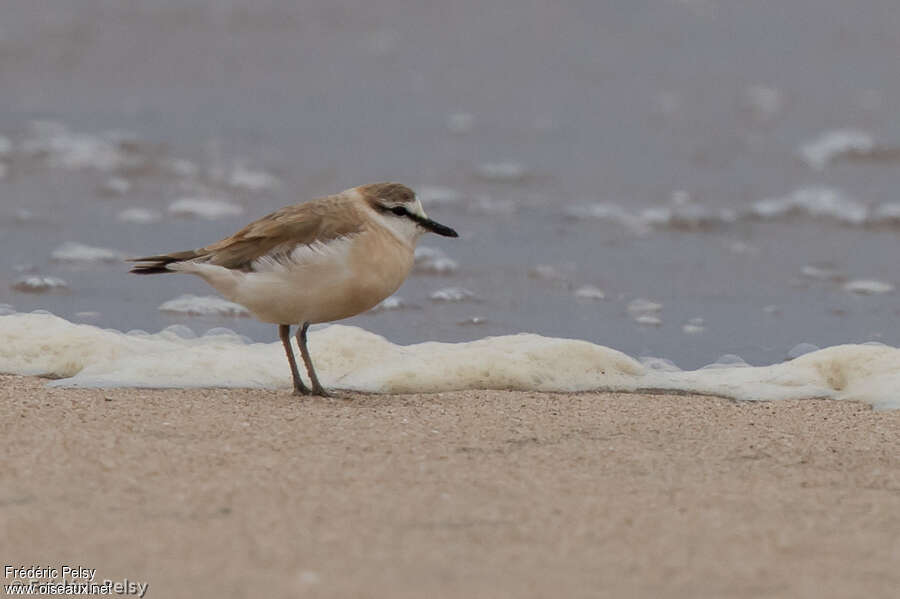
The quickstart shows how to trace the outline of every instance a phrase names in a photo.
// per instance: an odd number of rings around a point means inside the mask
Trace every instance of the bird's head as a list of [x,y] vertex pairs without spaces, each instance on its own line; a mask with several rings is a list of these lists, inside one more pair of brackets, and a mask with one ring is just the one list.
[[376,183],[357,187],[356,190],[376,213],[387,227],[405,238],[415,241],[420,235],[426,232],[431,232],[448,237],[458,237],[458,233],[453,229],[437,222],[428,217],[413,190],[399,183]]

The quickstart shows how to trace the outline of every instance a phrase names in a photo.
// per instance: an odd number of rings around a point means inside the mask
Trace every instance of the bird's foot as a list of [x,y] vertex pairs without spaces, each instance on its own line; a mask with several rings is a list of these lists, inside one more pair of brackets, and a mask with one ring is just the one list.
[[312,393],[309,389],[304,386],[305,387],[295,387],[293,391],[293,395],[296,396],[308,396]]
[[333,397],[333,395],[329,392],[319,385],[314,385],[311,394],[322,397]]

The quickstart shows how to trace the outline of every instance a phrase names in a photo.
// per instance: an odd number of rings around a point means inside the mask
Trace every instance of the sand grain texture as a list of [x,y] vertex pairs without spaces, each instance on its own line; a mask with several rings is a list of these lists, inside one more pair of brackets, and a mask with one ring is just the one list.
[[0,443],[4,462],[0,479],[0,525],[5,563],[51,565],[69,563],[98,568],[98,577],[150,582],[149,598],[282,597],[896,597],[900,575],[900,412],[874,412],[865,405],[832,401],[738,403],[706,397],[480,392],[296,400],[286,392],[250,390],[49,390],[40,379],[0,376]]

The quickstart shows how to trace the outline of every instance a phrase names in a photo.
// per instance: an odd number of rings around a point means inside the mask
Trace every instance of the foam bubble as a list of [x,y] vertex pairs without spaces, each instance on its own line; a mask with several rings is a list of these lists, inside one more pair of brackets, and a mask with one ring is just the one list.
[[649,356],[643,356],[639,358],[640,363],[651,370],[665,372],[679,372],[681,370],[675,363],[668,359]]
[[894,291],[894,286],[887,282],[876,280],[855,280],[847,282],[844,286],[844,290],[861,295],[874,295],[888,293]]
[[254,343],[250,338],[240,334],[233,330],[225,327],[216,327],[208,330],[203,334],[203,338],[218,337],[223,337],[231,340],[236,343],[243,345]]
[[249,317],[250,313],[245,307],[217,296],[197,296],[190,294],[185,294],[165,302],[158,307],[159,311],[163,312],[202,316]]
[[165,161],[163,165],[168,171],[177,176],[186,178],[196,176],[199,172],[199,168],[193,163],[187,160],[173,158]]
[[695,317],[688,320],[682,327],[682,331],[686,334],[694,335],[703,333],[705,330],[705,322],[703,318],[699,317]]
[[53,260],[58,262],[81,263],[117,262],[125,258],[123,253],[113,249],[90,246],[75,242],[66,242],[55,249],[50,255]]
[[881,204],[875,208],[870,216],[870,220],[872,224],[888,224],[895,225],[900,224],[900,202],[889,202]]
[[694,201],[692,197],[685,190],[673,191],[668,210],[668,219],[658,224],[665,224],[671,227],[681,229],[705,229],[714,227],[722,224],[735,222],[738,218],[738,214],[730,209],[715,210]]
[[651,214],[633,215],[619,205],[612,203],[601,202],[592,204],[571,206],[563,210],[567,216],[576,220],[593,220],[608,221],[615,224],[621,225],[634,234],[643,235],[649,232],[651,221],[657,222],[668,221],[670,217],[669,212],[664,216],[657,212]]
[[868,216],[868,207],[846,196],[842,191],[829,187],[803,187],[782,198],[770,198],[756,202],[753,206],[753,211],[759,218],[772,219],[786,214],[795,213],[806,214],[814,217],[831,218],[839,222],[854,225],[859,225],[865,223]]
[[122,177],[111,177],[104,182],[100,189],[104,194],[116,196],[121,196],[126,194],[132,189],[132,185],[130,181]]
[[688,193],[683,191],[675,191],[667,204],[644,208],[634,213],[615,203],[603,202],[575,205],[565,208],[564,212],[569,218],[577,220],[596,220],[607,221],[623,227],[634,235],[644,235],[656,228],[703,230],[733,223],[741,219],[743,214],[731,209],[713,209],[694,201]]
[[662,308],[662,304],[643,298],[637,298],[628,303],[626,308],[629,314],[633,317],[637,317],[646,314],[651,314],[660,312]]
[[822,170],[832,161],[842,156],[857,154],[865,154],[871,152],[875,147],[874,137],[867,132],[855,129],[839,129],[822,133],[820,136],[801,146],[800,153],[805,162],[812,168],[816,170]]
[[260,192],[275,189],[280,185],[279,180],[273,175],[265,171],[250,169],[242,164],[238,164],[231,172],[227,181],[228,185],[253,192]]
[[14,290],[27,293],[37,293],[35,294],[45,293],[67,291],[69,288],[65,280],[57,277],[32,275],[17,279],[11,286]]
[[475,295],[474,292],[462,287],[448,287],[437,290],[428,297],[433,301],[438,302],[461,302],[474,299]]
[[[762,367],[747,366],[738,356],[723,356],[711,367],[689,372],[649,367],[617,351],[580,340],[551,338],[530,334],[490,337],[467,343],[423,343],[402,347],[357,327],[334,325],[310,332],[310,345],[321,381],[330,388],[387,393],[437,392],[465,389],[500,389],[567,392],[597,390],[632,392],[647,390],[711,394],[741,400],[772,400],[818,398],[865,401],[879,408],[900,408],[896,390],[900,384],[900,349],[879,345],[841,345],[807,353],[788,362]],[[153,335],[130,335],[85,324],[75,324],[45,312],[0,316],[0,372],[58,378],[51,386],[98,387],[258,387],[290,389],[292,382],[280,342],[246,344],[229,335],[195,337],[188,327],[175,326]]]
[[408,307],[407,302],[402,297],[394,295],[384,299],[368,311],[372,313],[387,311],[399,310]]
[[486,318],[477,316],[473,316],[457,322],[457,325],[464,326],[477,326],[485,324],[488,322]]
[[634,317],[634,322],[640,325],[657,327],[662,325],[662,321],[660,317],[656,315],[652,314],[642,314]]
[[575,290],[574,295],[576,299],[583,300],[597,301],[606,299],[606,293],[596,286],[588,285],[584,285]]
[[421,274],[450,275],[454,273],[458,270],[459,266],[458,262],[450,258],[440,249],[427,246],[420,246],[415,249],[414,258],[414,273]]
[[715,362],[706,365],[701,368],[701,370],[706,369],[739,368],[750,367],[743,358],[734,354],[723,354],[717,358]]
[[131,141],[133,135],[116,132],[109,132],[103,135],[95,135],[71,132],[66,126],[60,123],[45,121],[38,121],[31,124],[22,145],[23,151],[28,155],[43,157],[53,166],[73,170],[92,169],[107,172],[140,164],[141,159],[129,150],[125,141]]
[[177,216],[196,217],[212,220],[241,215],[244,210],[240,205],[218,199],[198,197],[194,198],[189,197],[180,199],[171,203],[168,208],[169,213]]
[[828,266],[823,266],[807,265],[802,268],[801,274],[805,277],[817,280],[822,280],[839,281],[844,279],[844,275],[835,268]]
[[567,281],[570,277],[574,268],[569,266],[561,267],[550,265],[537,265],[528,271],[529,278],[546,281],[559,282]]
[[758,255],[761,251],[759,247],[742,241],[734,241],[727,244],[727,249],[731,252],[740,255]]
[[167,327],[160,332],[160,336],[170,340],[175,339],[195,339],[197,336],[195,332],[188,326],[181,324],[175,324]]
[[799,357],[819,350],[820,348],[814,344],[806,342],[803,342],[796,345],[788,351],[787,356],[788,359],[794,359]]
[[157,211],[149,209],[136,207],[124,209],[117,214],[117,220],[124,222],[138,224],[152,224],[158,222],[162,219],[162,215]]
[[768,198],[757,202],[753,205],[752,212],[758,217],[764,219],[774,219],[781,216],[793,213],[805,214],[813,217],[830,218],[839,222],[852,225],[860,225],[866,223],[868,216],[868,208],[863,204],[846,196],[842,191],[833,188],[812,186],[798,189],[786,196],[778,198]]
[[240,336],[236,332],[231,329],[224,327],[215,327],[207,330],[204,334],[204,336],[216,336],[220,335],[231,336]]

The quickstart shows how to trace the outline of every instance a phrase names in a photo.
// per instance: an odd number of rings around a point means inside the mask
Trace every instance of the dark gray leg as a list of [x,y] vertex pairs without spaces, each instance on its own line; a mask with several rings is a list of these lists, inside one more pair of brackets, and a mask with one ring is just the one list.
[[305,321],[297,332],[298,344],[312,384],[312,393],[324,397],[331,396],[321,385],[318,380],[307,346],[307,333],[310,323]]
[[309,395],[310,391],[303,382],[300,376],[290,341],[290,325],[279,325],[279,335],[285,349],[290,366],[293,380],[294,390],[294,395]]

